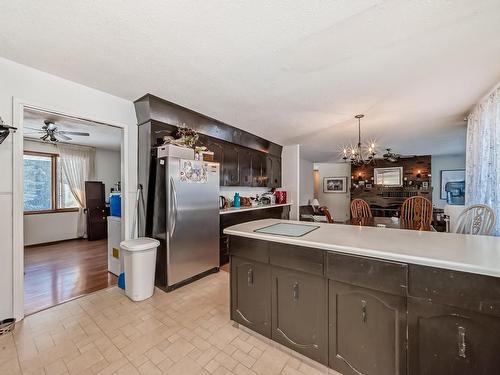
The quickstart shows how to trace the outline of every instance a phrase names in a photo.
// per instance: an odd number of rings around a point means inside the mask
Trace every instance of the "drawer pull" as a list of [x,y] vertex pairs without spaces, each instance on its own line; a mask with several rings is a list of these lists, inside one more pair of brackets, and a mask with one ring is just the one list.
[[466,358],[466,331],[464,327],[460,326],[458,328],[458,356],[464,358]]
[[297,282],[295,282],[293,288],[293,299],[295,302],[298,301],[299,297],[299,283]]
[[253,269],[250,268],[247,273],[247,282],[249,286],[253,286],[254,282]]
[[363,324],[367,322],[367,304],[365,300],[361,300],[361,312]]

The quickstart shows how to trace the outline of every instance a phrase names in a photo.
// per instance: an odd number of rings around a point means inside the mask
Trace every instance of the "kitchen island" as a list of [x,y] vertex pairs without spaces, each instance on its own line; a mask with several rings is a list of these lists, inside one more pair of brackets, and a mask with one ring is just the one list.
[[[385,375],[390,374],[487,374],[500,373],[500,357],[496,354],[500,341],[500,238],[331,224],[309,223],[270,219],[243,223],[225,229],[224,233],[230,236],[231,274],[231,319],[304,355],[345,374]],[[255,231],[279,223],[314,226],[313,231],[299,237],[260,233]]]

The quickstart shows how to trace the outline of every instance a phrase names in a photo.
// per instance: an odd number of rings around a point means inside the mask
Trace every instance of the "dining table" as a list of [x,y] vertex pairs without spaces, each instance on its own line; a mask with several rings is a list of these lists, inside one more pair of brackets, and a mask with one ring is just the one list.
[[417,221],[405,220],[398,217],[361,217],[357,218],[351,218],[343,223],[350,225],[365,226],[378,227],[400,229],[414,230],[425,231],[436,231],[430,223],[422,223],[421,221]]

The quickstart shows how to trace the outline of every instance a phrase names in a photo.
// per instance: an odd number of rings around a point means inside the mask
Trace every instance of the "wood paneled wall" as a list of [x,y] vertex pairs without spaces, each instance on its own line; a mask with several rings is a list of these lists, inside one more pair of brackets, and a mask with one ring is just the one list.
[[362,180],[373,185],[374,168],[397,167],[403,167],[403,177],[406,178],[407,185],[412,181],[411,185],[421,185],[422,182],[428,182],[430,187],[431,176],[431,155],[424,155],[422,156],[418,156],[407,158],[403,158],[394,163],[383,160],[377,160],[375,165],[368,165],[357,167],[351,167],[352,183],[353,185]]
[[[383,160],[377,160],[375,165],[368,165],[351,168],[351,199],[360,198],[366,200],[370,205],[374,216],[391,216],[397,213],[401,205],[406,198],[413,196],[423,196],[432,201],[431,174],[431,155],[425,155],[402,159],[394,163]],[[367,188],[365,184],[373,184],[374,180],[374,168],[384,168],[387,167],[403,167],[404,186],[400,187],[386,187],[373,185],[371,188]],[[428,188],[422,189],[422,182],[428,182]],[[359,186],[359,181],[363,181],[365,185]]]

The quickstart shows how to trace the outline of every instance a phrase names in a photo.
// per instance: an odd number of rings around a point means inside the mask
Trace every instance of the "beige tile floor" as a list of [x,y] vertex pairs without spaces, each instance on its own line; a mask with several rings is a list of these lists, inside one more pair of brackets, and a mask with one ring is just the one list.
[[137,303],[132,302],[115,286],[27,317],[17,325],[14,332],[0,337],[0,374],[44,374],[48,375],[71,374],[109,374],[126,375],[131,374],[154,375],[165,374],[179,375],[212,374],[216,375],[231,374],[241,375],[270,374],[295,375],[338,374],[262,337],[251,334],[248,330],[235,327],[229,319],[229,274],[219,272],[168,294],[158,290],[151,299]]

